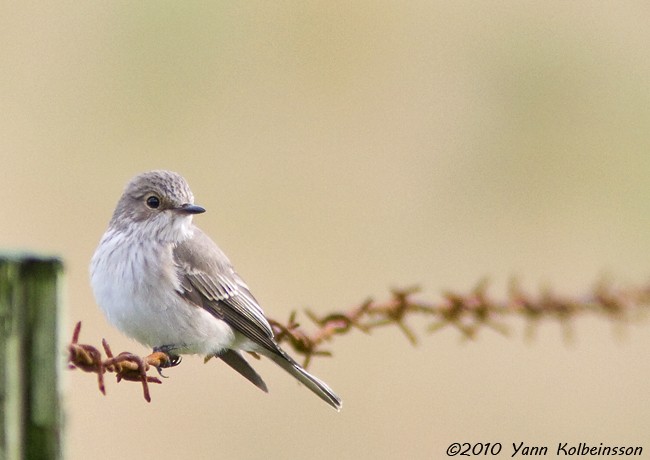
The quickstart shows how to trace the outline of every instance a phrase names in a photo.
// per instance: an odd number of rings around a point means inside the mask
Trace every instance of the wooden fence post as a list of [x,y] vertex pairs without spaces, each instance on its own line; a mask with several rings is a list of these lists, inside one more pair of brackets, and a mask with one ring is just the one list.
[[63,361],[61,357],[62,347],[58,337],[60,292],[60,281],[63,263],[56,257],[43,257],[31,254],[0,254],[0,418],[2,425],[0,432],[0,459],[12,460],[35,459],[62,459],[62,423],[59,379]]

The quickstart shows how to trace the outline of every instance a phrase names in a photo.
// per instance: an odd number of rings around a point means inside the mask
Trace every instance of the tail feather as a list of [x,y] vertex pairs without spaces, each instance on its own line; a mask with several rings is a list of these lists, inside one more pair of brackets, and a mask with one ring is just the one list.
[[267,386],[259,375],[241,355],[237,351],[231,350],[225,350],[224,352],[216,356],[221,359],[232,368],[235,370],[264,392],[268,392]]
[[279,350],[279,353],[270,353],[264,354],[302,383],[320,398],[329,404],[339,412],[342,407],[342,401],[323,381],[310,374],[285,353]]

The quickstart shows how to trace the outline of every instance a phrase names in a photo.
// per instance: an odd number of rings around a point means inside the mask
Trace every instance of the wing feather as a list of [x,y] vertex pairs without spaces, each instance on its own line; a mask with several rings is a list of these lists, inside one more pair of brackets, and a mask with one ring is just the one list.
[[261,308],[245,283],[234,270],[229,260],[210,238],[195,226],[193,237],[178,245],[173,251],[179,279],[179,294],[197,306],[203,308],[218,318],[226,322],[253,342],[275,353],[280,353],[279,348],[273,339],[273,331]]

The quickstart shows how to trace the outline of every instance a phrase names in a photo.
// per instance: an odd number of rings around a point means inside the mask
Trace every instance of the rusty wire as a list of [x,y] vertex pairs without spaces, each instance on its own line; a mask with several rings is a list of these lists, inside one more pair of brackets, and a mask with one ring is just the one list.
[[[411,344],[416,345],[418,341],[417,335],[407,323],[407,318],[416,317],[427,323],[427,332],[434,332],[449,327],[455,328],[464,338],[471,339],[484,327],[505,335],[509,331],[504,322],[507,316],[523,317],[529,324],[529,331],[543,319],[553,319],[566,326],[571,319],[586,314],[600,315],[614,322],[633,319],[650,305],[650,285],[641,287],[619,288],[605,282],[598,283],[589,294],[579,298],[563,297],[546,290],[535,296],[526,293],[517,282],[511,282],[506,300],[494,300],[487,293],[488,282],[482,281],[467,294],[446,291],[438,302],[428,302],[417,298],[418,288],[392,290],[390,298],[383,301],[367,300],[345,311],[336,311],[320,316],[309,310],[303,312],[313,325],[310,333],[296,321],[297,312],[293,310],[286,323],[270,320],[277,342],[288,344],[295,353],[303,357],[303,366],[308,367],[314,356],[331,356],[331,351],[324,349],[324,344],[339,335],[344,335],[356,329],[366,333],[385,327],[397,327]],[[116,373],[118,382],[122,380],[141,382],[145,400],[150,401],[149,383],[161,383],[159,378],[146,374],[152,367],[160,370],[175,364],[170,357],[160,351],[143,358],[125,351],[114,357],[105,339],[102,344],[106,358],[94,346],[78,343],[81,324],[77,322],[69,348],[69,367],[97,374],[99,390],[105,394],[104,373]]]

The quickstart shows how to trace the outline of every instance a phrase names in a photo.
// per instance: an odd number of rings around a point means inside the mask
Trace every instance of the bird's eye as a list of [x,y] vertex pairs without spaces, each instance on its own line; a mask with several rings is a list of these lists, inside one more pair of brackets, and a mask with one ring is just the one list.
[[160,205],[160,201],[158,197],[154,195],[151,195],[153,196],[149,196],[146,200],[146,203],[149,208],[155,209],[159,207]]

